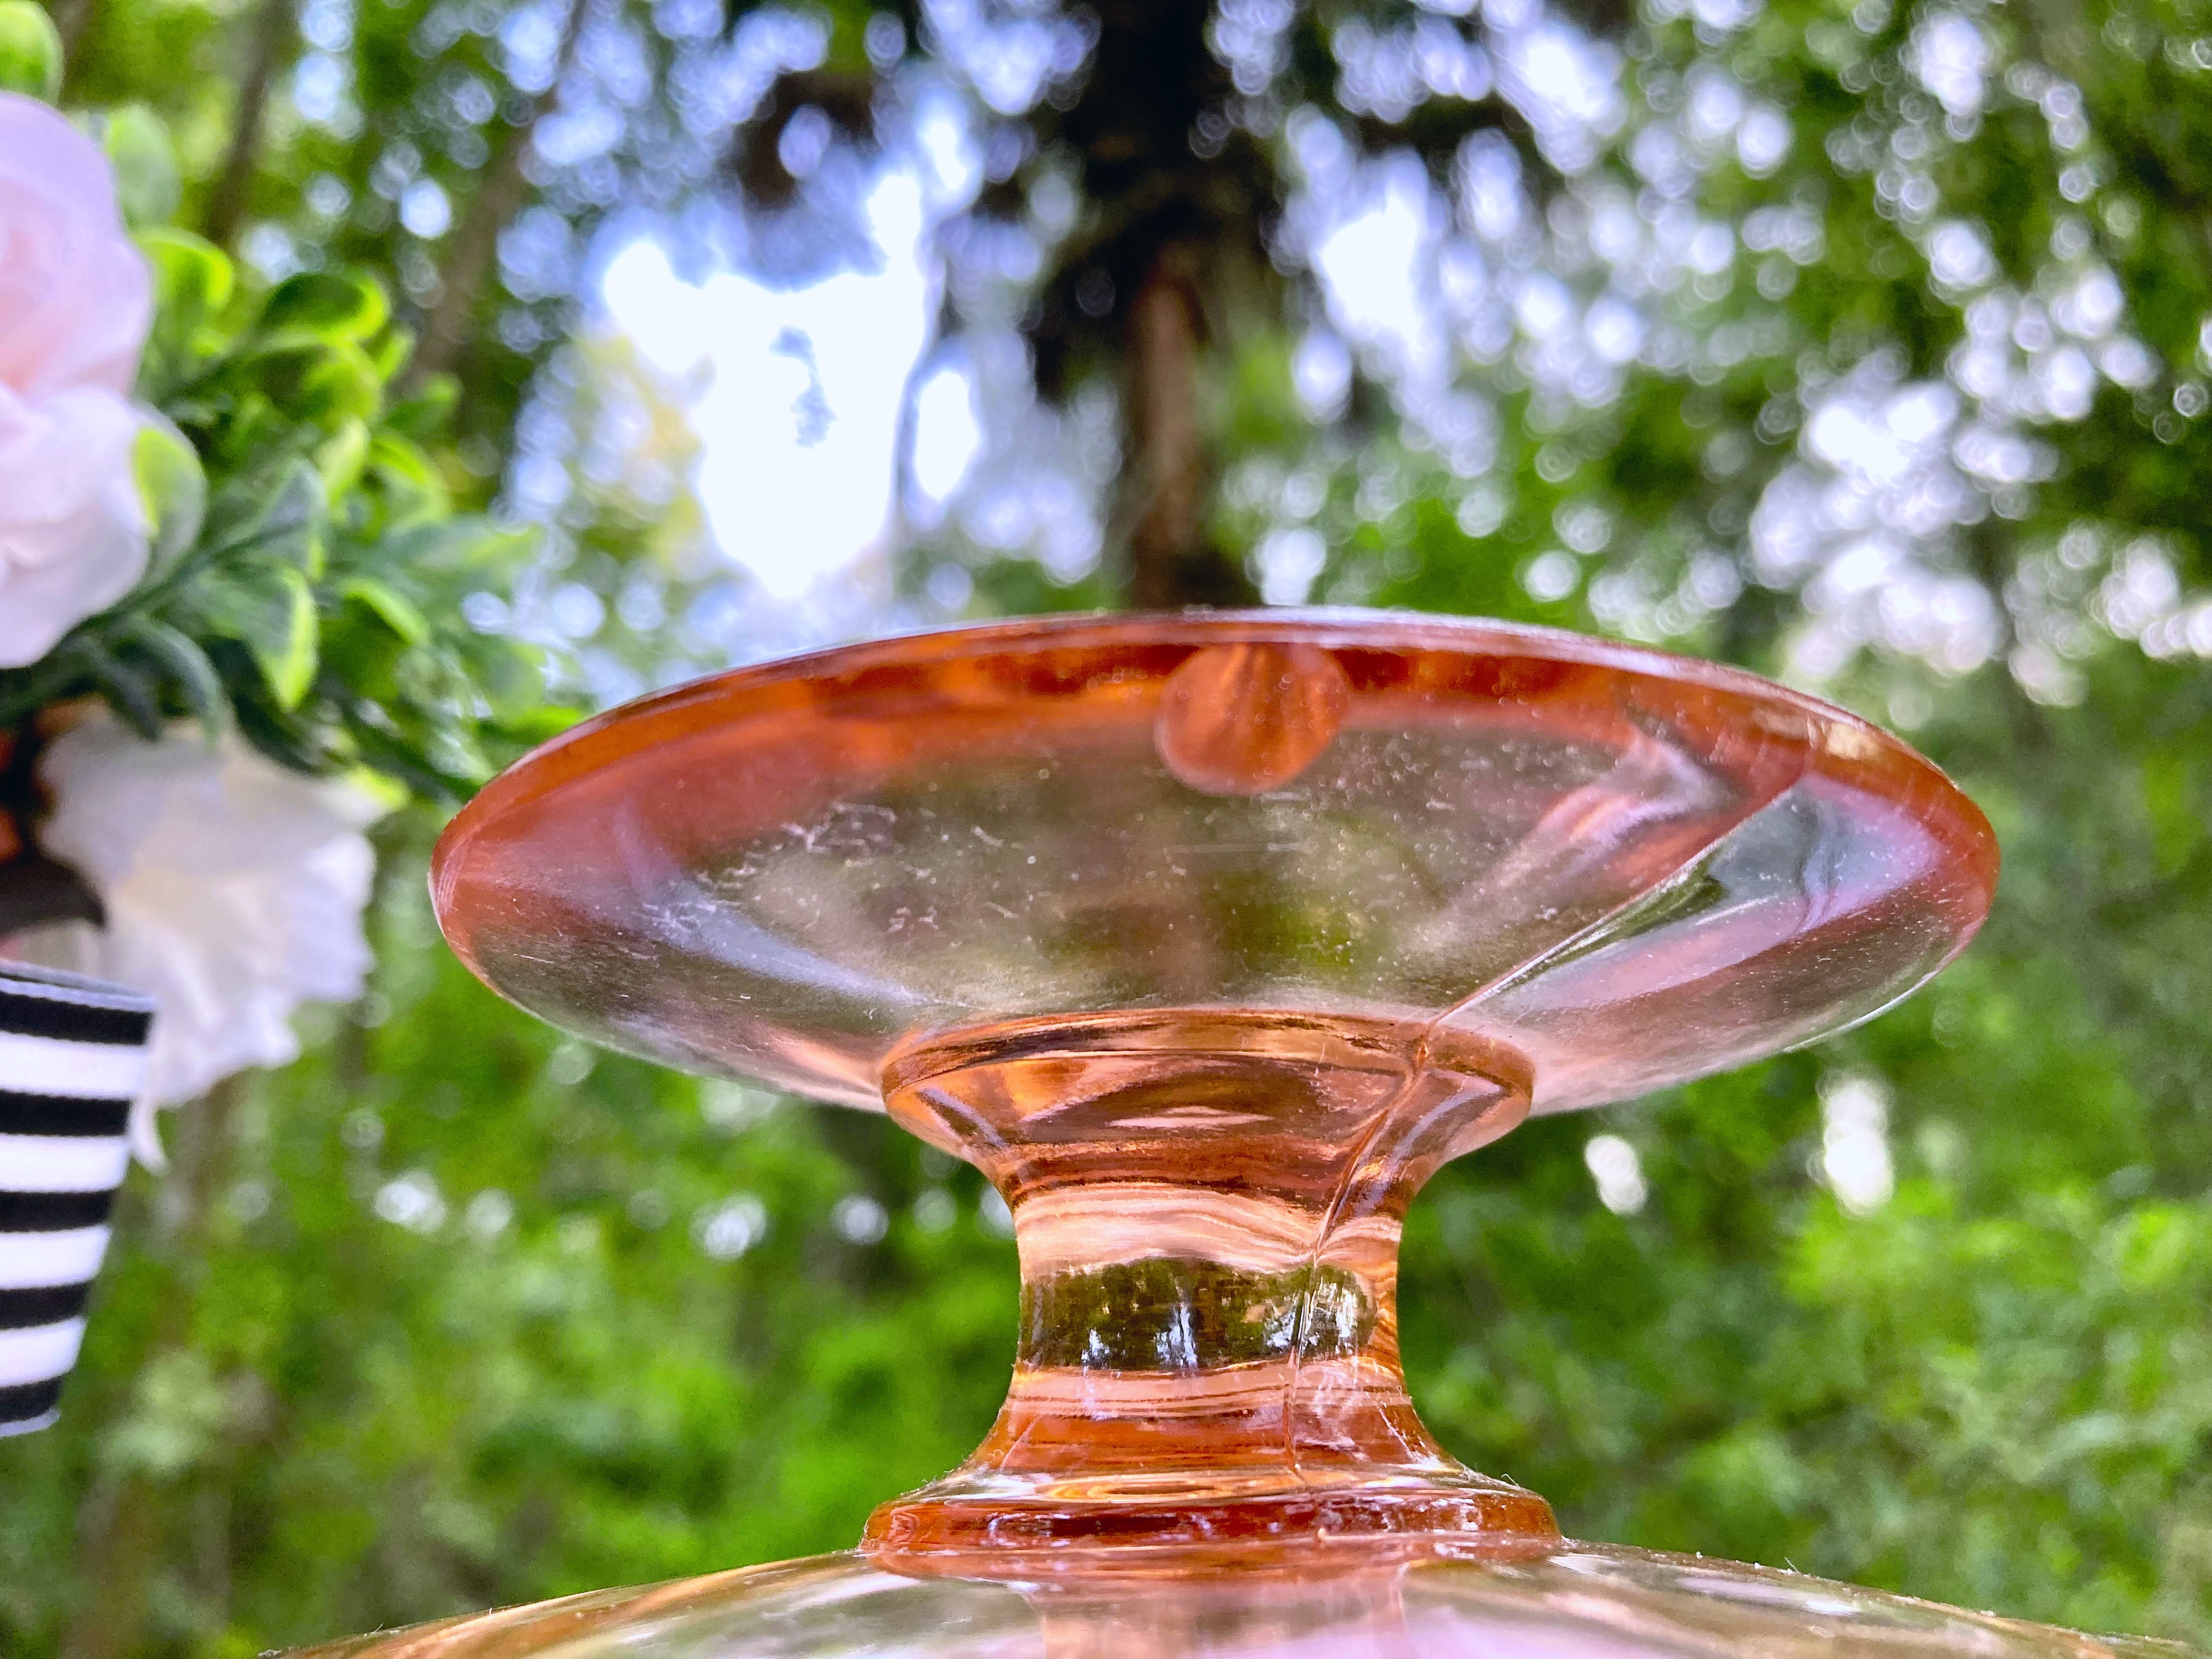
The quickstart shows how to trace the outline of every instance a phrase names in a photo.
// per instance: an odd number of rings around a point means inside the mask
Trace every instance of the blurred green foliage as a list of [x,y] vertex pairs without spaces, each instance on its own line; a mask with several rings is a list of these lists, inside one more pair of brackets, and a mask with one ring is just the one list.
[[236,723],[258,747],[304,772],[366,768],[409,792],[447,803],[464,799],[500,764],[574,717],[544,707],[541,653],[465,627],[459,612],[465,594],[507,579],[532,551],[532,538],[477,517],[459,515],[430,455],[411,434],[435,428],[447,396],[393,400],[387,390],[411,343],[392,325],[386,292],[367,276],[301,271],[258,292],[238,293],[231,259],[194,234],[156,224],[139,232],[154,279],[155,313],[137,390],[162,418],[139,431],[133,461],[153,542],[144,577],[115,605],[78,624],[35,664],[0,672],[0,731],[19,725],[53,702],[96,695],[150,742],[179,714],[197,717],[213,739]]
[[[426,441],[443,440],[456,390],[449,377],[401,396],[398,384],[415,343],[375,274],[314,269],[242,284],[229,253],[173,221],[183,190],[171,131],[141,102],[84,114],[114,167],[118,198],[150,276],[151,319],[134,390],[144,414],[130,459],[150,545],[137,583],[113,604],[77,623],[37,661],[0,670],[0,733],[12,734],[54,704],[96,696],[150,743],[179,716],[196,717],[212,743],[235,726],[270,756],[303,772],[380,774],[386,791],[453,804],[524,749],[573,720],[575,713],[547,707],[542,651],[465,626],[459,611],[466,593],[507,581],[535,550],[532,535],[460,513]],[[60,82],[59,34],[44,11],[12,0],[0,7],[0,42],[46,40]]]
[[[1971,953],[1917,1000],[1843,1040],[1591,1120],[1543,1119],[1438,1176],[1410,1219],[1401,1296],[1409,1373],[1427,1421],[1457,1455],[1545,1492],[1571,1533],[1773,1562],[2025,1616],[2204,1638],[2212,1627],[2212,1125],[2198,1011],[2212,1004],[2212,930],[2203,926],[2212,837],[2212,689],[2200,672],[2115,656],[2078,708],[2037,709],[1991,679],[1953,698],[1921,737],[1990,811],[2008,853],[1998,911]],[[145,1502],[158,1522],[147,1652],[224,1655],[472,1607],[848,1546],[871,1505],[951,1466],[981,1437],[1002,1390],[1018,1315],[1012,1243],[990,1224],[979,1178],[872,1117],[681,1079],[568,1042],[493,1000],[434,939],[416,842],[392,845],[377,913],[377,988],[288,1073],[247,1080],[215,1113],[179,1121],[175,1183],[217,1182],[201,1221],[142,1171],[61,1428],[0,1449],[0,1611],[15,1653],[52,1652],[72,1604],[96,1593],[103,1506]],[[1873,1214],[1849,1214],[1815,1176],[1824,1074],[1887,1079],[1898,1188]],[[1640,1214],[1602,1208],[1581,1156],[1600,1127],[1635,1143],[1653,1196]],[[851,1243],[832,1218],[855,1194],[889,1212],[880,1242]]]
[[[1460,1457],[1544,1492],[1571,1533],[1773,1562],[2034,1619],[2212,1639],[2212,672],[2105,635],[2069,659],[2069,696],[2039,702],[1996,661],[1959,678],[1870,654],[1830,687],[1876,718],[1915,707],[1914,736],[1991,814],[2008,858],[1996,915],[1970,955],[1915,1001],[1813,1051],[1589,1118],[1540,1121],[1439,1176],[1410,1219],[1400,1293],[1410,1378],[1428,1423]],[[678,1079],[566,1043],[476,987],[434,937],[421,878],[432,823],[415,816],[386,829],[375,986],[283,1075],[246,1079],[174,1122],[175,1175],[137,1175],[61,1427],[0,1448],[0,1643],[12,1659],[214,1658],[486,1605],[847,1546],[873,1503],[950,1467],[983,1432],[1002,1390],[1018,1314],[1012,1253],[975,1176],[870,1117]],[[1263,484],[1312,465],[1326,475],[1324,596],[1592,626],[1592,580],[1539,601],[1524,582],[1566,508],[1601,505],[1614,528],[1599,569],[1666,594],[1702,546],[1739,546],[1760,485],[1795,453],[1796,392],[1885,345],[1910,375],[1938,375],[1966,326],[1851,144],[1907,120],[1910,7],[1780,0],[1717,46],[1688,19],[1629,32],[1641,73],[1717,57],[1796,123],[1787,165],[1759,179],[1724,166],[1705,185],[1718,214],[1796,204],[1819,216],[1823,257],[1700,301],[1699,327],[1744,325],[1745,353],[1717,377],[1633,376],[1615,400],[1563,414],[1505,388],[1499,462],[1480,511],[1363,386],[1346,421],[1317,430],[1290,396],[1288,327],[1242,343],[1216,388],[1220,447]],[[1975,15],[2079,92],[2094,144],[2057,158],[2034,98],[2001,102],[1931,163],[2022,281],[2069,224],[2121,276],[2135,329],[2172,374],[2136,394],[2104,384],[2085,419],[2050,431],[2057,473],[1962,538],[1995,590],[2078,524],[2111,544],[2155,532],[2184,580],[2212,575],[2201,507],[2208,430],[2179,397],[2212,302],[2212,103],[2198,89],[2212,14],[2187,0],[2018,1]],[[351,136],[279,122],[250,208],[316,257],[389,267],[403,307],[435,304],[434,239],[401,234],[372,173],[398,137],[462,202],[471,171],[422,102],[447,70],[489,77],[485,29],[437,33],[424,0],[376,0],[343,48],[366,120]],[[70,96],[122,111],[146,100],[176,127],[187,222],[217,192],[252,12],[117,0],[82,20]],[[526,319],[471,337],[459,434],[436,462],[459,496],[486,494],[561,300],[514,293],[481,308]],[[1887,1098],[1894,1194],[1856,1214],[1819,1178],[1824,1084],[1876,1079]],[[1776,672],[1802,616],[1792,593],[1753,586],[1664,637]],[[1059,608],[1103,596],[1013,558],[977,568],[978,611]],[[1630,1215],[1601,1206],[1583,1149],[1601,1130],[1637,1146],[1650,1198]],[[2099,216],[2076,216],[2058,162],[2101,170]],[[1219,516],[1231,543],[1266,527],[1233,475]],[[880,1240],[836,1220],[856,1196],[887,1213]],[[627,558],[654,524],[623,521],[599,550]]]

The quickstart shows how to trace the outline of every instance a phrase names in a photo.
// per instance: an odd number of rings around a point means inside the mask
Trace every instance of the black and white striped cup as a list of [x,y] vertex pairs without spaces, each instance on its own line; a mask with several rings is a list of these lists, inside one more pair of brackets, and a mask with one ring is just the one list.
[[149,998],[122,986],[26,964],[0,961],[0,1437],[45,1427],[54,1420],[63,1381],[76,1362],[83,1334],[85,1301],[107,1247],[110,1209],[128,1164],[127,1119],[143,1086],[154,1004]]

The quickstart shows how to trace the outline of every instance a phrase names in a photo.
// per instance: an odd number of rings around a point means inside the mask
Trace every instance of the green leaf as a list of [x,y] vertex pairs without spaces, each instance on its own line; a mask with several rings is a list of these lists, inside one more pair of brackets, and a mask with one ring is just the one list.
[[420,645],[430,638],[431,628],[427,617],[413,602],[386,583],[373,577],[361,576],[348,580],[338,591],[344,599],[356,601],[375,613],[401,640],[410,645]]
[[199,724],[210,745],[217,743],[232,727],[234,711],[218,671],[198,644],[179,629],[155,617],[142,615],[132,619],[126,636],[166,673]]
[[413,331],[396,325],[373,349],[371,355],[381,378],[387,383],[394,379],[411,356],[416,340]]
[[364,764],[356,764],[344,774],[346,781],[368,794],[387,813],[403,811],[409,804],[410,792],[391,776]]
[[546,691],[545,657],[538,648],[517,641],[494,639],[483,641],[486,647],[473,664],[479,685],[496,720],[507,723],[523,718],[539,705]]
[[313,682],[318,661],[318,618],[312,589],[303,571],[293,565],[257,562],[202,583],[198,597],[203,611],[215,632],[239,641],[251,652],[280,709],[297,708]]
[[488,520],[474,517],[413,526],[386,538],[384,557],[427,575],[468,575],[487,581],[528,557],[538,541],[535,530],[502,527]]
[[398,403],[387,412],[386,424],[394,430],[416,441],[428,441],[443,435],[459,399],[459,383],[453,375],[440,374],[427,380],[412,397]]
[[181,199],[181,176],[175,149],[166,124],[145,104],[133,102],[109,110],[101,126],[102,145],[115,172],[118,198],[127,223],[133,228],[162,226],[175,215]]
[[368,465],[386,494],[392,520],[398,526],[429,517],[443,518],[451,512],[450,495],[444,480],[427,453],[414,441],[389,431],[378,431],[374,437]]
[[292,770],[313,775],[324,775],[356,763],[358,745],[349,731],[340,726],[293,718],[289,713],[258,701],[242,701],[237,705],[240,734],[276,763]]
[[156,690],[150,675],[99,646],[89,651],[93,679],[103,697],[125,722],[147,741],[158,741],[165,726]]
[[197,453],[190,443],[164,420],[155,419],[142,428],[133,443],[132,473],[152,531],[148,577],[157,577],[167,570],[197,540],[205,516],[208,493],[206,478]]
[[274,491],[262,501],[250,484],[242,483],[226,491],[216,514],[219,522],[209,537],[219,555],[247,554],[263,561],[286,564],[313,578],[322,574],[328,504],[320,475],[310,463],[299,459],[288,467]]
[[371,438],[368,424],[360,418],[349,418],[315,451],[314,463],[329,499],[335,501],[357,486],[371,453]]
[[558,736],[590,716],[589,709],[550,703],[538,703],[525,711],[497,722],[499,731],[505,736],[532,747]]
[[58,30],[43,9],[27,0],[0,0],[0,91],[23,94],[51,103],[58,98],[63,83],[64,51]]
[[389,303],[381,288],[367,277],[349,273],[312,271],[295,274],[276,287],[264,304],[258,325],[266,334],[288,340],[304,338],[334,344],[357,345],[375,335],[389,319]]
[[211,244],[187,232],[164,227],[142,230],[136,238],[150,266],[154,281],[155,319],[149,342],[149,365],[158,360],[170,374],[179,374],[220,347],[215,327],[231,299],[234,285],[234,270],[228,258]]
[[185,230],[161,225],[138,232],[136,240],[153,266],[157,313],[191,309],[199,321],[221,312],[228,304],[234,287],[234,267],[228,256],[209,241]]
[[327,340],[295,333],[237,357],[225,372],[262,396],[288,422],[309,423],[333,430],[348,419],[368,419],[376,415],[382,398],[382,383],[373,361],[359,345],[345,340]]

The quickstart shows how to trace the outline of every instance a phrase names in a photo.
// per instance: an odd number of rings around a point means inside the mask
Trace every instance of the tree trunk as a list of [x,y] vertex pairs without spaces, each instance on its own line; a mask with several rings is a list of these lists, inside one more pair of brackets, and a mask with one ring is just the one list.
[[1200,404],[1201,310],[1191,255],[1172,243],[1160,252],[1129,301],[1126,315],[1125,430],[1123,500],[1129,567],[1128,602],[1136,610],[1250,604],[1255,595],[1238,562],[1212,540],[1206,520],[1213,489]]
[[425,322],[416,351],[400,377],[400,390],[410,392],[432,377],[452,369],[469,335],[485,287],[495,270],[500,234],[526,201],[531,185],[524,170],[537,125],[557,100],[561,83],[574,57],[591,0],[574,0],[565,21],[550,84],[532,99],[521,119],[511,125],[484,170],[453,234],[438,297]]
[[441,288],[401,382],[403,390],[412,391],[428,379],[452,368],[473,319],[483,288],[495,264],[499,234],[526,199],[529,186],[522,167],[535,123],[511,129],[485,171],[455,232],[452,251],[441,277]]
[[296,30],[293,0],[264,0],[254,20],[246,70],[240,83],[239,100],[228,151],[205,217],[204,231],[209,241],[228,249],[250,209],[253,185],[258,173],[267,103],[274,80]]
[[[141,1650],[149,1589],[167,1552],[172,1528],[170,1510],[181,1482],[158,1480],[142,1468],[123,1470],[101,1485],[87,1504],[78,1558],[82,1580],[91,1597],[70,1621],[60,1646],[61,1659],[126,1659]],[[154,1335],[139,1362],[141,1370],[192,1345],[194,1316],[206,1274],[207,1222],[230,1170],[234,1109],[249,1084],[249,1073],[225,1079],[182,1114],[168,1191],[138,1210],[151,1218],[157,1249],[168,1261],[171,1282]],[[131,1408],[132,1390],[123,1389],[123,1411]]]
[[58,0],[51,11],[63,49],[65,90],[69,76],[78,66],[82,43],[89,31],[98,9],[97,0]]

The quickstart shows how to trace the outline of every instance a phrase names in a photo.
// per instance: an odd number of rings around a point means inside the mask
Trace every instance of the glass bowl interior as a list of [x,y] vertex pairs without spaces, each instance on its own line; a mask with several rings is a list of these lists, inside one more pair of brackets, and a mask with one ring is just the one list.
[[1006,1023],[1188,1006],[1350,1018],[1501,1044],[1524,1056],[1539,1113],[1623,1098],[1808,1040],[1877,1011],[1934,972],[1972,936],[1991,898],[1996,856],[1986,821],[1936,769],[1896,739],[1838,710],[1743,673],[1565,634],[1407,614],[1276,612],[1021,622],[857,646],[706,679],[614,712],[541,749],[481,793],[445,836],[433,879],[441,921],[457,950],[496,989],[561,1027],[692,1071],[761,1079],[821,1099],[878,1107],[885,1059],[921,1036]]

